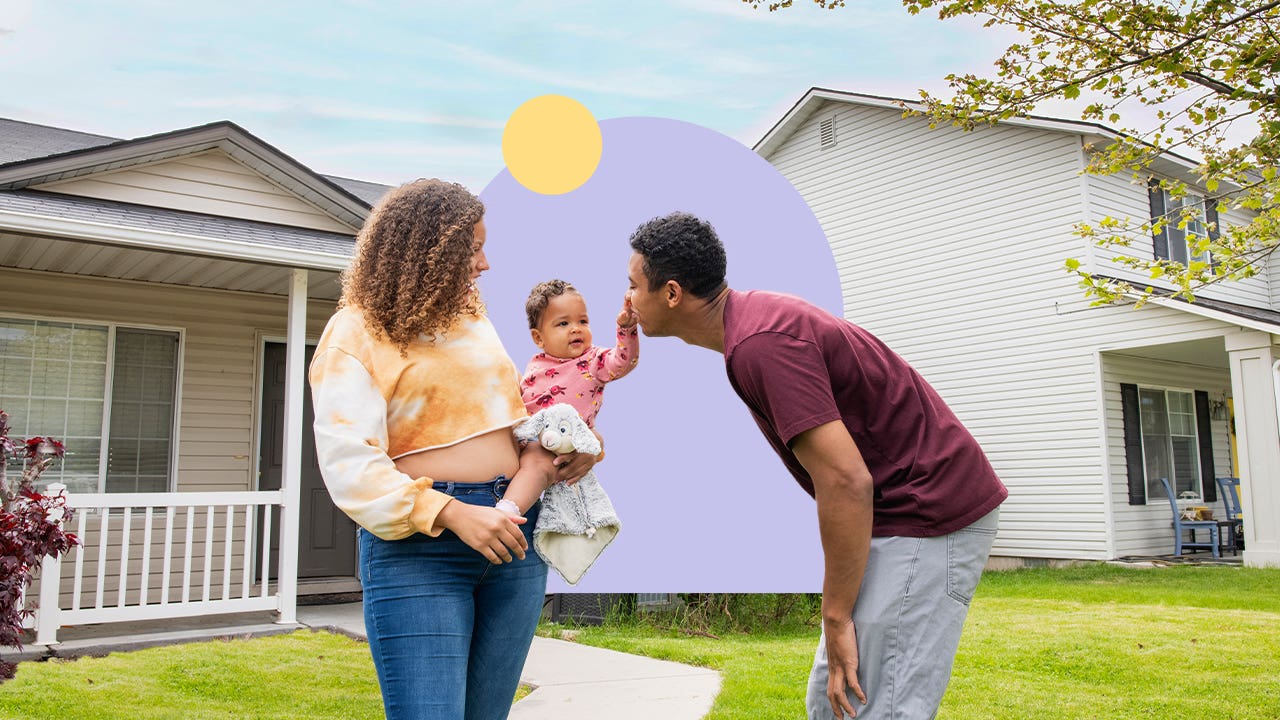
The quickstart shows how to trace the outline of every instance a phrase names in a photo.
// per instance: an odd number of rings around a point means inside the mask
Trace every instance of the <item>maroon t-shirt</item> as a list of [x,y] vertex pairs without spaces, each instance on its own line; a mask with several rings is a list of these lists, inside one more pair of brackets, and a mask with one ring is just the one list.
[[729,292],[724,311],[726,369],[731,385],[751,411],[756,422],[789,471],[805,491],[814,496],[813,482],[788,445],[800,433],[834,420],[842,420],[859,449],[874,481],[873,536],[938,537],[967,526],[998,506],[1008,495],[976,440],[920,374],[872,334],[797,297],[761,291]]

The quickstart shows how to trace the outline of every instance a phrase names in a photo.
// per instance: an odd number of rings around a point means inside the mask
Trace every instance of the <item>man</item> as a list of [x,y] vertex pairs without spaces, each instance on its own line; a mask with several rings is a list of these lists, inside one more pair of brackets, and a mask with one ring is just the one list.
[[809,718],[933,718],[945,691],[969,603],[994,539],[999,505],[1008,495],[976,441],[932,388],[905,361],[867,331],[795,297],[758,291],[736,292],[725,284],[726,253],[711,225],[687,213],[676,213],[642,224],[632,236],[628,296],[646,336],[672,336],[724,354],[729,381],[788,470],[817,503],[820,536],[824,555],[823,629],[805,699]]

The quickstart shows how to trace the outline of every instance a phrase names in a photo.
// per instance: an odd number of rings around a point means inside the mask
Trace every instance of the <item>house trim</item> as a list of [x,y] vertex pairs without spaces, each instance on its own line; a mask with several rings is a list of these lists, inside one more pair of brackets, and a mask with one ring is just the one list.
[[[922,103],[903,99],[812,87],[764,135],[753,147],[754,151],[766,159],[776,151],[813,112],[824,101],[839,102],[902,111],[923,109]],[[1141,141],[1126,134],[1099,124],[1083,121],[1065,120],[1032,115],[999,120],[1000,125],[1033,128],[1074,134],[1081,137],[1084,151],[1088,152],[1091,145],[1108,144],[1112,141],[1124,138]],[[1153,168],[1158,167],[1171,174],[1180,173],[1190,177],[1199,164],[1175,153],[1162,151],[1153,162]]]
[[140,165],[217,149],[261,174],[271,181],[355,230],[361,226],[370,209],[367,203],[230,121],[219,122],[37,158],[0,165],[0,189],[18,189]]
[[168,251],[182,254],[254,262],[285,267],[340,271],[344,270],[350,262],[350,255],[345,255],[292,248],[279,248],[218,238],[137,228],[0,210],[0,227],[9,232],[24,233],[128,247]]
[[[1260,320],[1206,307],[1200,304],[1162,297],[1153,297],[1148,300],[1149,303],[1199,316],[1224,322],[1228,324],[1275,335],[1280,335],[1280,324]],[[1130,291],[1125,295],[1135,300],[1140,297],[1140,293]]]

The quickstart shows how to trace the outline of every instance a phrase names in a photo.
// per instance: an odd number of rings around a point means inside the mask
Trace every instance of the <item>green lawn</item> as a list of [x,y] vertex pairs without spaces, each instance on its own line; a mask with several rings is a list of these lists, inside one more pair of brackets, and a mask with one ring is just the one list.
[[[1178,567],[1147,570],[1091,566],[1082,568],[991,573],[985,576],[975,599],[941,717],[952,720],[963,718],[1195,718],[1199,720],[1275,720],[1280,717],[1280,572],[1223,567]],[[382,717],[376,680],[366,644],[339,635],[302,631],[276,637],[164,647],[68,662],[21,663],[16,678],[0,685],[0,718],[81,719],[259,718],[374,719]],[[710,719],[800,718],[803,692],[817,635],[815,628],[772,634],[725,633],[719,640],[631,625],[578,630],[580,642],[718,668],[725,680]]]
[[[1091,566],[1064,570],[1035,570],[987,574],[973,604],[940,718],[1174,718],[1266,720],[1280,719],[1280,572],[1223,567],[1181,567],[1140,570],[1107,566]],[[580,642],[721,669],[725,682],[709,720],[800,717],[804,690],[817,636],[816,630],[761,636],[725,636],[718,640],[631,626],[582,629],[577,636]]]
[[249,640],[218,641],[162,647],[77,660],[21,663],[15,678],[0,685],[0,718],[55,720],[152,720],[249,718],[267,720],[327,719],[380,720],[383,714],[376,677],[367,645],[342,635],[307,631]]

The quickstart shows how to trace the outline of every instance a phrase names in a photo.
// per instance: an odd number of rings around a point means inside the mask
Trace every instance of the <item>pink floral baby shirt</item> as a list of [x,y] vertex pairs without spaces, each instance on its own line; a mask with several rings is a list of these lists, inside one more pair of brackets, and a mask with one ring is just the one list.
[[533,356],[527,365],[521,385],[522,399],[531,414],[545,407],[559,403],[571,404],[590,427],[594,427],[594,422],[601,406],[605,384],[624,376],[638,363],[639,353],[638,325],[630,328],[617,327],[617,345],[611,349],[594,345],[577,358],[558,358],[542,353]]

